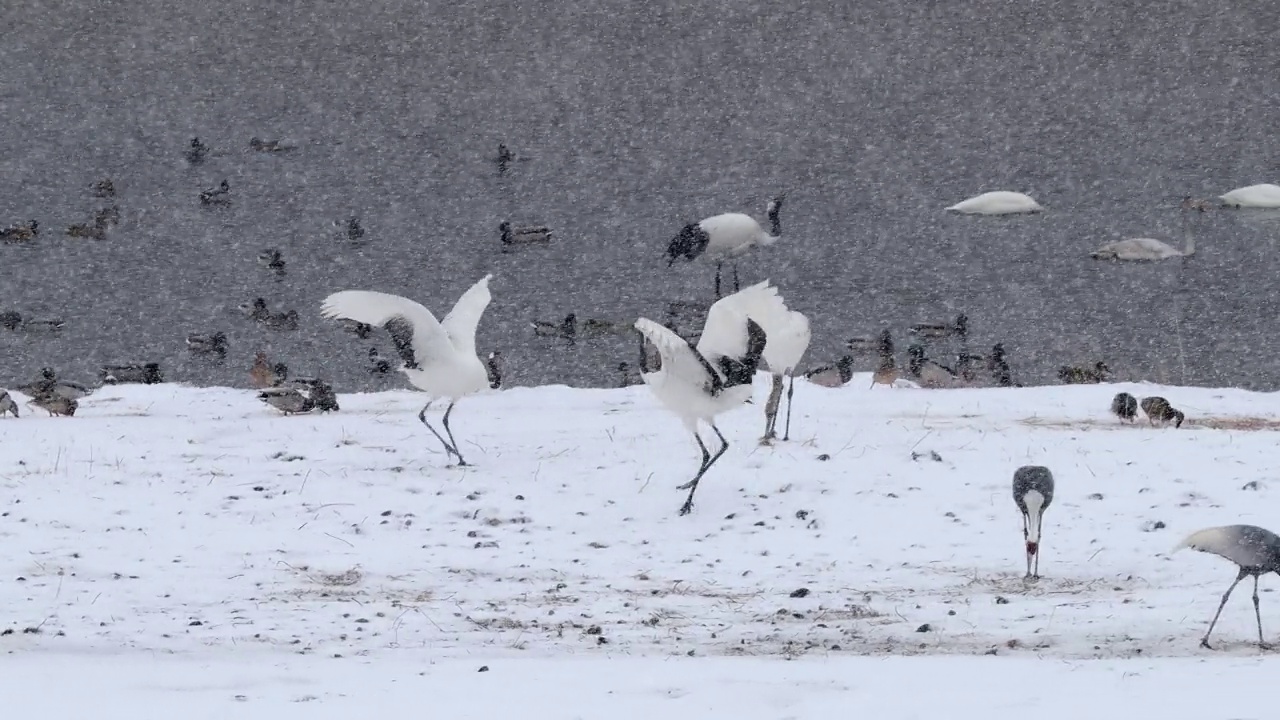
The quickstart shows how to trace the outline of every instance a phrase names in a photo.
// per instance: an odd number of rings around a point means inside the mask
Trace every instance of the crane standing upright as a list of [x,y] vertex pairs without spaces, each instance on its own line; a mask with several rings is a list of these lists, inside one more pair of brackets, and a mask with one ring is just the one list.
[[1264,649],[1270,648],[1263,638],[1258,590],[1259,576],[1269,572],[1280,574],[1280,536],[1259,526],[1241,524],[1207,528],[1193,533],[1175,547],[1174,552],[1186,548],[1219,555],[1240,566],[1237,577],[1225,593],[1205,635],[1201,641],[1201,646],[1212,649],[1207,641],[1232,591],[1245,577],[1252,576],[1254,580],[1253,600],[1260,647]]

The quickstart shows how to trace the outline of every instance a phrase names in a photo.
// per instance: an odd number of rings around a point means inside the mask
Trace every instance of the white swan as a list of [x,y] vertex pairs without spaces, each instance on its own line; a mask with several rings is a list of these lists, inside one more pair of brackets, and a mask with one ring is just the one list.
[[965,214],[998,215],[1040,212],[1043,208],[1035,200],[1026,194],[1008,191],[991,191],[968,199],[945,209]]
[[1106,244],[1090,254],[1092,258],[1101,259],[1143,261],[1150,261],[1189,256],[1194,253],[1194,239],[1189,234],[1184,251],[1180,251],[1162,241],[1152,238],[1132,238]]
[[1152,238],[1132,238],[1105,244],[1089,255],[1095,259],[1102,259],[1136,261],[1152,261],[1191,256],[1195,253],[1195,238],[1186,212],[1193,209],[1204,212],[1203,206],[1194,202],[1189,198],[1185,198],[1181,206],[1183,211],[1184,247],[1181,251],[1162,241]]
[[1249,186],[1238,188],[1220,196],[1225,206],[1256,208],[1280,208],[1280,186],[1272,184],[1257,184]]
[[[321,315],[327,318],[341,318],[386,327],[404,364],[400,369],[411,383],[431,396],[418,417],[444,446],[448,454],[457,456],[460,466],[466,465],[449,426],[449,416],[458,399],[489,387],[490,379],[485,364],[476,356],[475,335],[477,324],[492,298],[487,284],[492,275],[486,275],[462,295],[442,321],[438,321],[430,311],[419,303],[399,296],[373,291],[348,290],[332,294],[323,301]],[[448,442],[427,422],[425,413],[436,398],[448,398],[450,402],[443,416],[442,424],[449,438]]]

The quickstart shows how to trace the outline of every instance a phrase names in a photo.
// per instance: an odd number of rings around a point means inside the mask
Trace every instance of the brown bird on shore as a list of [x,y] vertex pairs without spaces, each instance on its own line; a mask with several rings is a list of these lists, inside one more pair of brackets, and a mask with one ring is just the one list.
[[255,354],[255,359],[249,373],[252,387],[256,389],[262,389],[277,386],[287,378],[287,369],[283,363],[270,364],[265,353],[260,351]]

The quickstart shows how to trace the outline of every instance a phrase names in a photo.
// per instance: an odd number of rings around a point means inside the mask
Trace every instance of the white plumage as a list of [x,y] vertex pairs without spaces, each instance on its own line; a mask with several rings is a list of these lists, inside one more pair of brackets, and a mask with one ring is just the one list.
[[[702,463],[694,479],[679,488],[691,490],[680,512],[684,515],[690,511],[698,482],[707,471],[726,451],[729,444],[715,424],[716,416],[747,403],[752,394],[752,379],[767,348],[767,335],[753,315],[787,311],[777,291],[765,281],[719,300],[710,307],[696,347],[667,328],[647,318],[638,318],[634,327],[656,347],[661,357],[661,367],[658,371],[642,373],[642,378],[660,402],[680,418],[686,429],[693,434],[702,452]],[[709,452],[698,432],[699,421],[709,424],[722,444],[714,455]]]
[[774,287],[767,287],[772,294],[761,293],[744,298],[741,305],[752,319],[759,323],[768,338],[764,351],[763,358],[773,380],[769,398],[765,407],[766,430],[762,440],[766,442],[776,437],[776,422],[785,380],[790,379],[790,389],[787,396],[787,418],[783,440],[789,440],[789,429],[795,372],[810,343],[811,331],[808,318],[800,312],[788,309]]
[[1092,258],[1131,261],[1155,261],[1180,257],[1190,257],[1196,252],[1195,241],[1189,218],[1188,211],[1195,210],[1203,212],[1203,206],[1188,197],[1183,200],[1180,206],[1183,211],[1184,248],[1179,250],[1164,242],[1153,238],[1131,238],[1106,244],[1090,254]]
[[1043,209],[1034,199],[1023,193],[1007,191],[992,191],[978,195],[946,208],[947,210],[965,214],[998,215],[1039,212]]
[[[697,224],[711,237],[705,252],[706,257],[713,260],[737,257],[755,246],[768,246],[777,242],[781,236],[766,232],[756,219],[744,213],[725,213],[706,218]],[[771,202],[768,207],[771,213],[775,202]]]
[[[658,351],[661,359],[660,368],[654,372],[642,373],[641,377],[662,404],[680,417],[687,429],[697,434],[697,421],[713,423],[715,417],[744,403],[752,397],[751,383],[730,387],[716,388],[711,373],[715,373],[721,383],[724,379],[724,372],[715,366],[720,357],[736,357],[745,352],[746,336],[746,316],[725,314],[720,317],[721,322],[731,321],[743,327],[741,349],[715,348],[715,342],[706,342],[708,335],[704,329],[703,339],[696,348],[665,327],[647,318],[638,319],[635,326]],[[708,370],[698,355],[711,364],[713,370]],[[706,325],[713,324],[710,314]]]
[[[323,302],[321,314],[327,318],[341,318],[386,327],[404,364],[400,369],[414,386],[432,396],[418,417],[444,445],[447,453],[458,456],[459,465],[466,465],[449,428],[449,415],[459,398],[484,390],[489,384],[489,375],[485,365],[476,354],[475,334],[478,323],[491,299],[488,282],[492,276],[486,275],[462,295],[441,322],[421,304],[403,297],[374,291],[349,290],[332,294]],[[445,440],[426,420],[425,413],[435,399],[450,399],[442,421],[449,440]]]
[[1096,259],[1129,260],[1134,261],[1151,261],[1191,256],[1195,251],[1193,236],[1188,235],[1184,249],[1180,251],[1164,242],[1153,238],[1131,238],[1106,244],[1090,254]]
[[1219,197],[1224,204],[1237,207],[1260,208],[1280,208],[1280,185],[1264,183],[1238,188]]
[[[726,213],[709,217],[696,223],[687,224],[669,243],[667,254],[669,268],[678,258],[692,261],[700,257],[716,263],[716,276],[715,285],[717,298],[721,297],[721,274],[723,262],[737,257],[754,247],[772,245],[781,238],[780,212],[786,195],[780,195],[769,202],[766,209],[771,228],[768,232],[752,217],[743,213]],[[739,287],[736,262],[734,266],[735,292]]]

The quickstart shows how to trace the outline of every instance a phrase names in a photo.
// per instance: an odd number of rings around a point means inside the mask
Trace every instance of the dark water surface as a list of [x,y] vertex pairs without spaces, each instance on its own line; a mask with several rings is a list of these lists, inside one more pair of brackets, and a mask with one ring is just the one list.
[[[0,329],[0,385],[12,385],[45,364],[86,379],[103,363],[159,360],[170,379],[244,386],[254,349],[264,348],[299,372],[325,374],[343,391],[405,385],[402,379],[375,381],[364,370],[368,346],[318,317],[319,300],[336,289],[367,288],[408,295],[443,316],[458,294],[490,271],[494,300],[479,329],[479,346],[504,350],[512,384],[612,385],[617,362],[636,355],[629,335],[565,343],[532,335],[528,322],[567,314],[630,322],[639,314],[661,320],[668,301],[710,302],[712,271],[705,265],[664,266],[664,246],[682,224],[723,211],[762,213],[768,197],[788,189],[783,242],[743,260],[743,282],[770,278],[815,325],[809,365],[834,360],[846,338],[891,327],[905,352],[907,324],[968,313],[976,347],[1004,340],[1019,380],[1052,383],[1058,366],[1106,359],[1121,378],[1279,389],[1280,218],[1260,212],[1216,212],[1202,218],[1195,259],[1147,264],[1098,263],[1087,253],[1104,242],[1142,234],[1181,243],[1179,200],[1280,178],[1280,2],[1044,2],[592,1],[440,3],[402,0],[234,3],[7,0],[0,9],[0,225],[37,218],[43,231],[32,247],[0,246],[0,308],[68,320],[62,336],[40,339]],[[1028,191],[1048,209],[1038,217],[980,218],[949,215],[941,208],[990,188]],[[122,220],[103,242],[68,238],[62,232],[100,207],[90,188],[104,176],[115,180]],[[552,225],[558,237],[550,247],[500,254],[496,226],[505,219]],[[253,326],[235,308],[256,295],[303,317],[299,331],[277,334]],[[222,329],[232,349],[223,366],[188,357],[184,336]],[[222,211],[201,208],[197,193],[227,178],[234,204]],[[368,243],[356,249],[337,239],[332,222],[359,215]],[[266,246],[283,250],[289,274],[278,281],[255,261]],[[528,159],[500,178],[491,159],[500,140]],[[272,156],[248,150],[250,136],[295,142],[293,153]],[[214,149],[202,166],[188,166],[182,152],[193,135]]]

